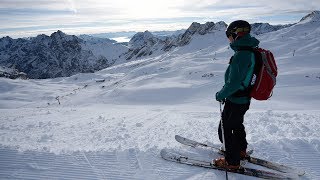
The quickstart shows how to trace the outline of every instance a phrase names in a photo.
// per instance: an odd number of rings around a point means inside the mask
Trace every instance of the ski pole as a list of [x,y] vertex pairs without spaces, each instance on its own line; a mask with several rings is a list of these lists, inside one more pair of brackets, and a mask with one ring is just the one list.
[[[225,141],[224,129],[223,125],[223,121],[222,116],[223,118],[222,113],[222,106],[223,102],[220,102],[220,113],[221,117],[220,122],[222,134],[223,145],[222,149],[223,148],[222,150],[225,152],[226,152]],[[227,168],[225,172],[226,172],[226,180],[228,180],[228,173]]]
[[222,106],[223,102],[220,102],[220,113],[221,117],[220,122],[222,134],[223,146],[222,148],[224,148],[221,150],[226,151],[225,142],[224,130],[222,118]]

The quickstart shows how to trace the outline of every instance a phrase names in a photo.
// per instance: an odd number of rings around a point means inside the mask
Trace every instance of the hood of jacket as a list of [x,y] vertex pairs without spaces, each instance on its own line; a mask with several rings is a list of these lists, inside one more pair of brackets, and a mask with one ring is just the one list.
[[230,43],[230,47],[235,51],[238,51],[239,48],[244,47],[257,47],[259,45],[260,41],[254,37],[253,37],[249,34],[247,34],[245,35],[239,39],[234,41],[235,42]]

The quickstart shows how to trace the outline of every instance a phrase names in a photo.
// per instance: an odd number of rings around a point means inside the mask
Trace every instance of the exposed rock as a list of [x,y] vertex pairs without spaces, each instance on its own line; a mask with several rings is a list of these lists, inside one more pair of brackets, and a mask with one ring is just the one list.
[[257,35],[266,33],[279,30],[280,29],[286,28],[291,26],[294,24],[282,25],[271,25],[268,23],[253,23],[255,24],[251,24],[251,32],[252,34],[256,34]]
[[28,39],[13,39],[9,37],[0,38],[0,65],[8,67],[14,67],[20,71],[27,73],[30,78],[51,78],[69,76],[79,73],[93,72],[110,66],[114,61],[101,55],[97,56],[90,50],[82,47],[86,42],[74,35],[67,35],[61,31],[53,32],[50,36],[45,35],[41,35]]
[[1,67],[0,68],[0,77],[3,77],[12,79],[16,79],[18,78],[22,79],[26,79],[28,78],[26,73],[22,72],[20,72],[16,69],[12,68],[8,68],[3,66]]
[[299,23],[308,22],[313,22],[311,23],[316,22],[320,22],[320,11],[314,11],[304,17],[299,21]]

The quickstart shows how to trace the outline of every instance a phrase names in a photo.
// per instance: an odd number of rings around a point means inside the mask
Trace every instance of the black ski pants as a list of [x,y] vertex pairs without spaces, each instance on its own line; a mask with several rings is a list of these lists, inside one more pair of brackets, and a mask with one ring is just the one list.
[[[244,116],[247,110],[249,109],[250,103],[244,104],[237,104],[230,102],[232,101],[227,100],[224,107],[222,114],[222,117],[224,133],[225,140],[226,154],[225,158],[229,165],[239,165],[240,163],[240,152],[241,150],[245,150],[247,149],[247,145],[245,128],[243,124],[244,120]],[[222,143],[223,143],[222,133],[221,128],[221,122],[220,122],[218,130],[219,138]]]

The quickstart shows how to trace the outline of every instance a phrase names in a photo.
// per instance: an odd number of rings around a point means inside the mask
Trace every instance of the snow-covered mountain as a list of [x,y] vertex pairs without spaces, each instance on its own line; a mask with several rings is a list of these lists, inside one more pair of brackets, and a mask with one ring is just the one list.
[[[198,36],[202,36],[210,33],[213,34],[219,31],[224,31],[228,24],[221,21],[216,23],[210,22],[203,24],[193,22],[187,30],[154,32],[154,34],[148,31],[136,33],[128,43],[128,47],[123,44],[119,44],[113,40],[85,35],[77,36],[67,35],[60,31],[55,32],[51,36],[41,35],[33,38],[23,39],[12,39],[9,37],[4,37],[0,39],[0,65],[8,67],[14,67],[20,71],[27,73],[29,78],[47,78],[67,76],[73,75],[82,72],[93,72],[110,66],[114,64],[120,64],[130,60],[135,60],[147,57],[154,57],[163,54],[176,48],[188,45],[194,39]],[[273,32],[293,26],[295,24],[283,25],[271,25],[267,23],[254,23],[252,26],[252,34],[257,35]],[[314,11],[301,19],[297,24],[307,23],[305,22],[315,23],[319,22],[319,11]],[[134,32],[123,32],[128,34]]]
[[223,21],[216,23],[216,24],[212,22],[208,22],[204,24],[196,23],[198,22],[193,22],[189,28],[182,34],[179,36],[173,41],[171,41],[169,45],[165,45],[167,46],[163,49],[167,50],[171,48],[171,47],[182,46],[189,44],[192,39],[193,36],[197,34],[202,35],[208,34],[209,33],[213,33],[216,31],[224,31],[227,26]]
[[[253,23],[252,25],[251,23],[252,29],[251,33],[257,35],[266,33],[275,31],[295,25],[296,24],[278,25],[271,25],[268,23]],[[313,23],[318,23],[320,18],[320,11],[314,11],[312,12],[301,19],[298,23],[304,23],[308,22]]]
[[49,36],[45,35],[39,35],[35,37],[27,39],[13,39],[9,37],[0,38],[0,65],[8,67],[14,67],[20,71],[27,73],[30,78],[50,78],[74,75],[81,72],[93,72],[108,67],[113,64],[116,58],[128,49],[126,47],[119,45],[113,45],[113,42],[109,40],[106,41],[102,39],[97,40],[87,39],[83,40],[74,35],[67,35],[60,31],[57,31]]
[[182,33],[178,35],[175,34],[171,36],[167,36],[166,38],[160,38],[155,36],[148,31],[137,33],[129,42],[129,51],[125,55],[127,60],[134,58],[136,59],[141,57],[148,56],[154,54],[158,55],[167,51],[169,51],[176,47],[180,47],[189,44],[193,36],[198,35],[204,35],[209,33],[213,33],[216,31],[224,31],[227,25],[223,22],[214,23],[212,22],[208,22],[204,24],[196,23],[198,22],[193,22],[187,30]]
[[[172,163],[161,159],[160,154],[161,149],[166,148],[208,161],[221,156],[210,149],[186,147],[176,142],[173,137],[177,134],[218,146],[221,145],[217,133],[220,116],[220,106],[213,96],[224,85],[224,73],[228,65],[229,59],[233,53],[223,31],[214,31],[203,35],[195,33],[188,45],[180,46],[156,56],[147,56],[134,61],[125,61],[94,73],[82,73],[71,76],[52,79],[31,79],[27,80],[0,78],[0,179],[158,179],[189,179],[194,180],[225,179],[225,172]],[[292,26],[256,36],[261,42],[260,47],[271,50],[275,56],[279,72],[272,98],[267,101],[252,101],[250,109],[245,116],[245,124],[249,145],[255,149],[252,156],[306,170],[306,174],[300,179],[320,179],[320,130],[320,90],[320,41],[319,37],[320,31],[319,21],[315,15]],[[253,178],[228,172],[229,179],[244,180],[255,180]],[[269,170],[247,162],[245,167]]]
[[314,23],[319,24],[320,20],[320,11],[314,11],[304,17],[299,21],[300,25],[302,23],[312,23],[312,24]]
[[141,32],[134,35],[131,39],[128,44],[129,48],[129,51],[125,54],[124,55],[126,58],[126,60],[131,60],[133,57],[138,58],[145,56],[149,56],[160,49],[163,45],[163,40],[160,40],[162,39],[156,37],[148,31],[144,31],[146,32]]
[[[196,22],[192,23],[187,30],[169,31],[156,32],[153,34],[148,31],[136,33],[128,43],[128,47],[113,40],[85,35],[75,36],[67,35],[60,31],[55,32],[51,36],[41,35],[32,38],[24,39],[12,39],[9,37],[4,37],[0,39],[0,65],[8,67],[14,67],[21,71],[27,73],[29,78],[49,78],[69,76],[82,72],[93,72],[110,66],[114,64],[119,64],[131,60],[135,60],[147,57],[155,57],[168,51],[172,51],[174,48],[188,45],[195,36],[202,36],[209,33],[213,34],[219,31],[224,31],[227,26],[223,21],[215,23],[209,22],[202,24]],[[291,26],[287,25],[272,26],[266,23],[257,23],[252,25],[252,32],[257,35],[274,31]]]
[[257,35],[266,33],[276,31],[280,29],[286,28],[291,26],[294,24],[282,25],[271,25],[268,23],[253,23],[255,24],[251,24],[252,29],[251,32],[252,34]]
[[[212,22],[208,22],[204,24],[196,23],[198,22],[193,22],[188,29],[182,32],[179,30],[180,34],[177,34],[160,38],[153,34],[148,31],[138,33],[133,36],[129,43],[129,51],[125,55],[127,60],[136,59],[143,57],[149,56],[155,53],[157,55],[173,49],[176,47],[180,47],[189,44],[192,40],[194,36],[200,35],[204,35],[210,33],[214,33],[218,31],[225,31],[227,24],[222,21],[216,23]],[[294,24],[282,25],[271,25],[267,23],[253,23],[252,26],[252,34],[257,35],[271,32],[275,31],[292,26]]]

